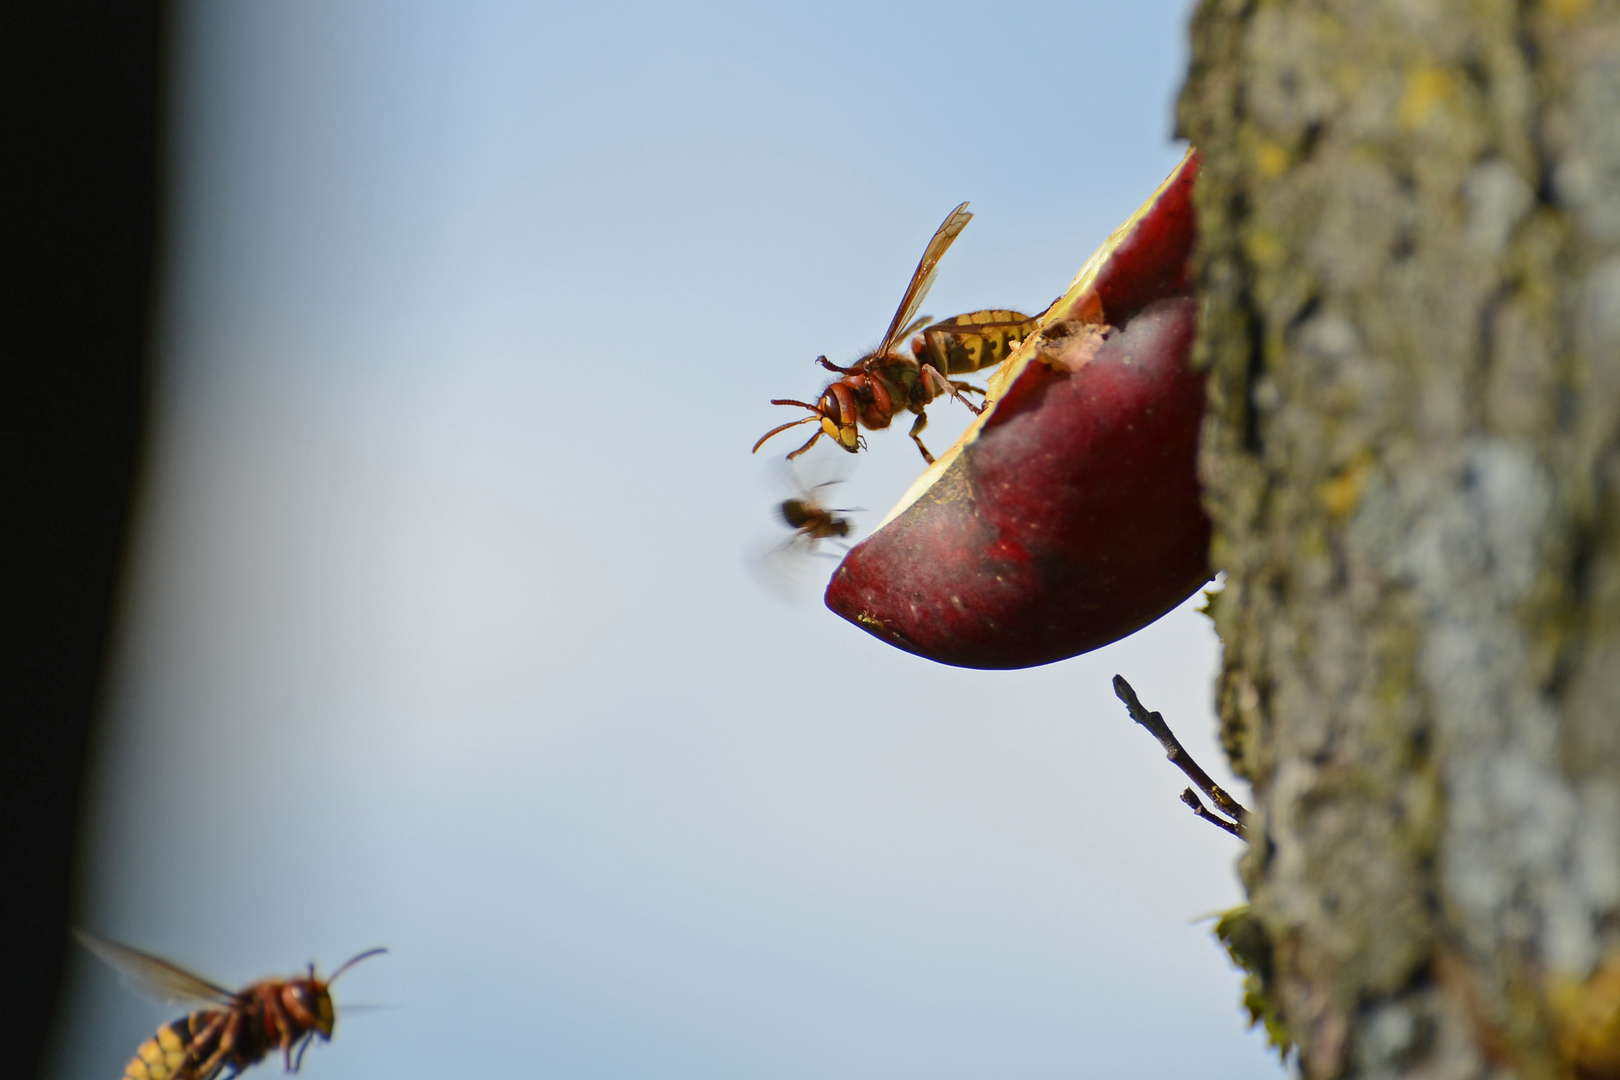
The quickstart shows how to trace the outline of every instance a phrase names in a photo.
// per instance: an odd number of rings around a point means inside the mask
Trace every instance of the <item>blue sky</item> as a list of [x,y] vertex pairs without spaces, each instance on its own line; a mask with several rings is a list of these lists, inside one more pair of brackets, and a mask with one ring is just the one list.
[[[1043,307],[1180,158],[1169,118],[1185,57],[1185,5],[1110,4],[543,7],[489,4],[180,4],[171,229],[154,438],[87,836],[86,925],[233,983],[390,945],[340,984],[338,1000],[398,1007],[350,1019],[304,1063],[309,1076],[544,1075],[562,1077],[1272,1077],[1280,1072],[1239,1017],[1239,979],[1195,918],[1237,902],[1236,843],[1186,814],[1177,775],[1111,696],[1109,677],[1123,672],[1212,767],[1214,635],[1191,606],[1099,653],[1029,672],[952,671],[888,648],[822,610],[811,587],[793,604],[759,581],[783,478],[747,448],[781,418],[767,399],[816,393],[815,355],[852,358],[881,335],[930,231],[963,198],[978,215],[946,259],[928,311]],[[170,1009],[137,1000],[87,960],[78,968],[55,1075],[110,1075]],[[835,499],[875,521],[921,467],[908,439],[878,432]],[[931,443],[942,449],[968,417],[948,405],[931,411]]]

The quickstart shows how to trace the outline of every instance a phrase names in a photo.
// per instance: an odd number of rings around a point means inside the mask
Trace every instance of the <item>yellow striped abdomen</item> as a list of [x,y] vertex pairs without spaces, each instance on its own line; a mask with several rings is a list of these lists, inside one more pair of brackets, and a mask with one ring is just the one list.
[[947,377],[994,367],[1007,358],[1014,346],[1035,329],[1036,319],[1018,312],[1005,309],[989,309],[956,316],[923,329],[923,347],[917,359],[933,366]]
[[124,1080],[190,1080],[195,1075],[193,1070],[200,1058],[195,1045],[197,1034],[207,1028],[216,1013],[211,1010],[199,1010],[158,1029],[154,1036],[143,1043],[124,1069]]

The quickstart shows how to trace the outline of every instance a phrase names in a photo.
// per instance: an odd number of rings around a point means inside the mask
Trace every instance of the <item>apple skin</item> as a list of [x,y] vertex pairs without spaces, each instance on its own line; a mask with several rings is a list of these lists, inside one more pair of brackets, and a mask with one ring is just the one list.
[[1196,464],[1206,377],[1189,365],[1198,304],[1189,294],[1186,268],[1194,233],[1190,191],[1198,160],[1192,154],[1146,206],[1108,242],[1071,291],[1043,319],[1043,329],[1008,363],[1010,378],[982,419],[933,471],[937,474],[905,508],[851,551],[833,574],[825,602],[836,613],[901,649],[953,666],[997,669],[1029,667],[1074,656],[1122,638],[1168,612],[1208,580],[1209,521],[1202,508]]

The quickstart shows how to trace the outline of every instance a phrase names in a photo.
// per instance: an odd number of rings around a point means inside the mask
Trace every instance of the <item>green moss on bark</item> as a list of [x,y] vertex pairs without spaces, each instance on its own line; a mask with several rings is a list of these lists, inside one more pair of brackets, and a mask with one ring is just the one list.
[[1226,589],[1210,609],[1225,650],[1218,695],[1224,747],[1258,794],[1256,839],[1242,867],[1257,920],[1273,943],[1271,1001],[1299,1045],[1306,1075],[1560,1076],[1579,1072],[1548,987],[1579,983],[1620,950],[1620,395],[1620,4],[1578,0],[1543,3],[1205,0],[1194,14],[1192,64],[1179,112],[1182,129],[1203,151],[1197,272],[1202,303],[1197,358],[1211,374],[1201,465]]

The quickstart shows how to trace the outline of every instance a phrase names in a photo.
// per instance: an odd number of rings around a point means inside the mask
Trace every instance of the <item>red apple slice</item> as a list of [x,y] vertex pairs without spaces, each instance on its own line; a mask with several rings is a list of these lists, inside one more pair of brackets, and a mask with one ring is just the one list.
[[958,442],[924,473],[876,531],[853,549],[836,570],[826,593],[827,607],[891,644],[942,663],[973,668],[1018,668],[1048,663],[1094,649],[1128,635],[1172,609],[1207,580],[1210,525],[1201,504],[1195,466],[1206,380],[1188,364],[1197,313],[1187,275],[1195,228],[1191,194],[1199,158],[1193,150],[1144,206],[1111,236],[990,381],[990,406]]

